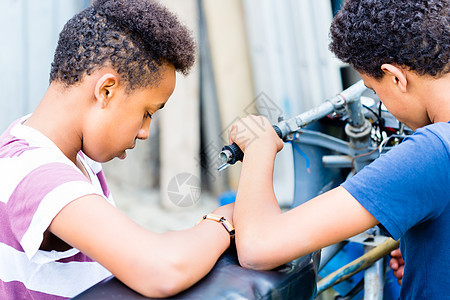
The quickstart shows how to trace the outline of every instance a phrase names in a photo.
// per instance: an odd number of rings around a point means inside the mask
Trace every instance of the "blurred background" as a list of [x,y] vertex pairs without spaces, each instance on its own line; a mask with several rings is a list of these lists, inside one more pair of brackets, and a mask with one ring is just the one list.
[[[223,145],[227,144],[229,130],[234,121],[249,114],[263,114],[274,124],[282,117],[289,118],[315,106],[336,94],[357,80],[356,73],[333,57],[328,48],[328,32],[333,15],[341,5],[341,0],[165,0],[160,1],[177,15],[192,31],[198,43],[197,62],[188,77],[178,76],[176,90],[164,109],[156,113],[152,122],[149,140],[139,143],[124,161],[114,160],[103,166],[117,205],[142,225],[159,232],[168,230],[188,228],[202,215],[209,212],[219,205],[233,200],[238,183],[240,168],[239,163],[220,173],[218,155]],[[2,95],[0,102],[0,130],[4,131],[12,121],[33,111],[48,87],[48,76],[59,33],[68,19],[90,4],[90,0],[1,0],[0,5],[0,28],[2,40],[0,44],[0,88]],[[277,158],[274,177],[275,192],[282,207],[289,207],[292,201],[294,186],[291,145],[286,145]]]

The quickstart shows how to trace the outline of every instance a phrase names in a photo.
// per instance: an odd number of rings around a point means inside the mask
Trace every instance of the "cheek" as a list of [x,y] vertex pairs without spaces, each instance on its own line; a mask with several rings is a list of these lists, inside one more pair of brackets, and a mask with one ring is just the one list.
[[83,146],[82,151],[89,157],[93,160],[99,162],[104,162],[108,160],[108,154],[111,150],[107,139],[98,134],[94,134],[87,136],[83,139]]
[[395,101],[392,100],[391,97],[387,96],[383,93],[377,93],[381,101],[389,112],[394,113],[392,112],[397,110]]
[[142,127],[143,122],[141,120],[137,119],[138,120],[128,120],[128,122],[124,122],[117,128],[117,132],[119,135],[118,139],[122,140],[126,140],[135,139],[139,131]]
[[117,151],[116,146],[118,144],[117,139],[117,133],[120,127],[115,123],[109,123],[104,120],[99,119],[98,122],[92,123],[88,130],[84,132],[83,139],[83,152],[87,155],[92,159],[99,162],[104,162],[110,160],[109,156],[115,151]]
[[398,121],[403,122],[408,119],[409,109],[409,108],[404,106],[400,103],[394,99],[389,99],[386,101],[382,101],[386,108]]
[[383,104],[390,113],[392,113],[394,109],[389,101],[383,100],[381,100]]
[[118,125],[115,128],[111,134],[110,139],[109,147],[110,147],[109,151],[113,150],[121,151],[132,146],[134,144],[137,137],[142,126],[142,122],[138,119],[139,120],[130,120],[122,122]]

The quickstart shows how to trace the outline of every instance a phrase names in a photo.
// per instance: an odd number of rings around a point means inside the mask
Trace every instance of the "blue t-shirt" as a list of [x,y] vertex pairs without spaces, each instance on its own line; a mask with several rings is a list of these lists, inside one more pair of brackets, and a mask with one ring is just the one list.
[[450,160],[450,122],[448,123],[437,123],[420,128],[396,147],[370,164],[353,177],[342,184],[380,223],[395,240],[401,238],[401,251],[405,262],[405,266],[401,290],[401,299],[449,299],[450,277]]

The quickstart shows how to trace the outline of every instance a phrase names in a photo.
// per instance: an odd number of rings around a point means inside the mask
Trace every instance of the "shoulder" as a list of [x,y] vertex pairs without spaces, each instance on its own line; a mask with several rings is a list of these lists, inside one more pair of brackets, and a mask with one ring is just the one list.
[[416,224],[423,221],[436,219],[444,210],[449,200],[448,195],[448,186],[450,182],[449,138],[449,132],[450,124],[443,123],[429,125],[417,130],[400,144],[389,151],[364,168],[354,176],[341,185],[348,191],[396,238],[400,237],[403,233]]
[[392,152],[390,156],[398,157],[404,155],[403,162],[414,162],[415,167],[421,166],[425,169],[442,169],[443,166],[450,164],[450,123],[439,122],[434,124],[428,125],[418,129],[410,136],[406,137],[402,143],[389,152]]
[[[20,120],[3,134],[0,146],[0,190],[0,201],[8,204],[11,209],[21,207],[20,203],[26,200],[29,206],[38,207],[42,202],[60,203],[62,199],[74,198],[84,194],[91,194],[95,191],[89,181],[82,173],[56,146],[51,140],[35,129],[22,125]],[[18,215],[24,212],[18,209]]]
[[416,132],[409,138],[417,139],[423,141],[427,140],[433,142],[433,146],[437,147],[441,146],[445,148],[448,154],[450,151],[450,123],[440,122],[425,126],[416,130]]
[[418,129],[411,135],[406,137],[401,143],[382,155],[368,166],[363,169],[356,177],[369,177],[373,176],[383,181],[388,181],[397,185],[401,182],[408,185],[414,182],[420,182],[424,183],[430,181],[430,186],[435,179],[431,176],[440,174],[443,181],[448,183],[450,179],[448,169],[450,166],[450,123],[435,123]]
[[4,186],[7,182],[9,185],[16,180],[21,180],[28,175],[33,174],[39,176],[47,174],[49,170],[56,170],[55,174],[70,174],[76,177],[82,174],[76,167],[49,138],[37,130],[22,124],[29,116],[25,116],[12,124],[3,134],[0,139],[0,177],[5,180],[0,183]]
[[448,163],[450,162],[448,159],[450,154],[450,123],[439,122],[422,127],[416,130],[413,134],[406,137],[399,145],[395,147],[386,154],[381,156],[377,161],[382,162],[392,162],[393,160],[397,160],[402,163],[415,162],[415,166],[424,165],[428,159],[430,163],[434,160],[441,159]]

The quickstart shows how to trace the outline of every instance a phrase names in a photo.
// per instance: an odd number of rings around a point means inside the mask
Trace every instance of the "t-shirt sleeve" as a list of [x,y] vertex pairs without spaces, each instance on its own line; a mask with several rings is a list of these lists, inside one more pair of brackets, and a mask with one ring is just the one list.
[[394,239],[398,239],[407,231],[415,225],[437,218],[444,210],[449,202],[450,158],[447,131],[449,125],[444,122],[442,126],[447,126],[444,136],[426,128],[419,129],[411,136],[407,138],[401,143],[366,167],[357,174],[342,184],[345,189],[373,215]]
[[10,221],[11,229],[30,260],[42,263],[46,260],[51,261],[71,256],[78,252],[75,248],[65,252],[52,251],[45,257],[38,251],[43,239],[43,235],[53,219],[68,203],[83,196],[91,194],[98,194],[87,178],[79,171],[75,167],[63,162],[57,161],[41,164],[26,174],[16,186],[9,199],[6,205],[6,212]]

